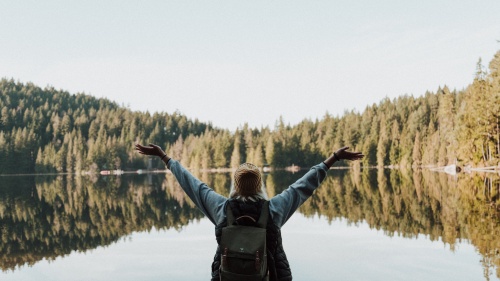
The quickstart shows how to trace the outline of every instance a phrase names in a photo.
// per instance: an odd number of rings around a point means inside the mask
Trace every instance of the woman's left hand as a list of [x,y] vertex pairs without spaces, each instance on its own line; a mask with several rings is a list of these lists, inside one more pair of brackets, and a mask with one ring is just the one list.
[[161,157],[165,156],[166,154],[162,149],[162,148],[157,145],[153,144],[149,144],[148,146],[145,146],[138,144],[135,145],[135,150],[137,150],[140,154],[156,156]]

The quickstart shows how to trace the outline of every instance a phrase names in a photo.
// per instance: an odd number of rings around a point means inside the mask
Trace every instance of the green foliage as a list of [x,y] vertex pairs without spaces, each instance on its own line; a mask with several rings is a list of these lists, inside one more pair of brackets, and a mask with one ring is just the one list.
[[130,169],[143,168],[148,160],[139,156],[133,151],[134,142],[146,143],[153,142],[163,146],[171,146],[181,135],[184,139],[191,135],[198,136],[205,132],[214,130],[211,125],[190,120],[176,112],[174,114],[156,113],[151,116],[149,113],[134,112],[106,99],[99,99],[83,94],[71,94],[51,88],[42,89],[30,83],[24,84],[11,80],[1,79],[0,84],[0,169],[0,174],[44,172],[82,172],[94,169]]
[[[361,163],[365,166],[440,166],[452,163],[477,166],[497,165],[500,157],[500,50],[489,64],[489,73],[479,61],[474,82],[462,91],[451,91],[445,86],[434,93],[428,92],[419,97],[405,95],[391,100],[387,98],[366,108],[362,113],[347,110],[341,117],[333,117],[327,114],[320,120],[305,120],[294,126],[286,125],[281,117],[273,128],[251,128],[246,124],[232,132],[191,120],[176,111],[172,114],[162,113],[134,112],[106,99],[99,99],[83,94],[71,94],[51,88],[42,89],[30,83],[24,84],[4,79],[0,80],[0,159],[0,174],[43,172],[77,172],[108,169],[138,169],[146,167],[148,159],[133,152],[133,143],[155,143],[165,148],[168,153],[186,166],[195,169],[235,167],[244,162],[253,162],[260,166],[286,167],[293,164],[304,167],[320,161],[342,146],[349,146],[354,150],[363,151],[367,157]],[[162,162],[154,161],[154,168],[163,168]]]

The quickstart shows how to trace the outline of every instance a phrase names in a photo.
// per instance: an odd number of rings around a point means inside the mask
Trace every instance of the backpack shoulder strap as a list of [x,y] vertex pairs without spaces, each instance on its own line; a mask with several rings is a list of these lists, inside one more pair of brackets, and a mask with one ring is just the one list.
[[228,201],[226,205],[226,211],[227,225],[229,226],[234,224],[235,220],[235,218],[230,206],[229,201]]
[[265,200],[262,206],[261,214],[257,223],[258,227],[262,228],[266,228],[268,220],[269,214],[269,201]]

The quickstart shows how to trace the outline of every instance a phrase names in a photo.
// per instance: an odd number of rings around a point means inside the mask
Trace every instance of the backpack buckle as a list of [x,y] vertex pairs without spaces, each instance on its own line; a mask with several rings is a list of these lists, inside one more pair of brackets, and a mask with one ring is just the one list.
[[259,253],[258,249],[256,252],[255,267],[256,271],[260,271],[261,262],[259,254]]
[[221,263],[222,268],[227,268],[228,266],[227,255],[228,257],[228,249],[226,246],[224,249],[224,252],[222,256]]

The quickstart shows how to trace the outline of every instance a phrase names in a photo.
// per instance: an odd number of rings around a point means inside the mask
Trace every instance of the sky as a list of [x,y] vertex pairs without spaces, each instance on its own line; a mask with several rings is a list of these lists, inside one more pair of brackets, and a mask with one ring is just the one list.
[[0,77],[27,83],[32,82],[41,87],[49,86],[73,93],[83,93],[112,100],[133,110],[172,113],[177,111],[190,118],[232,130],[246,123],[252,127],[268,126],[273,128],[279,118],[292,125],[306,119],[320,119],[327,114],[340,116],[347,110],[363,111],[366,106],[403,95],[420,96],[445,85],[452,89],[461,90],[472,82],[478,59],[486,66],[500,48],[500,0],[465,1],[459,0],[383,1],[293,1],[63,1],[45,0],[41,1],[0,1]]

